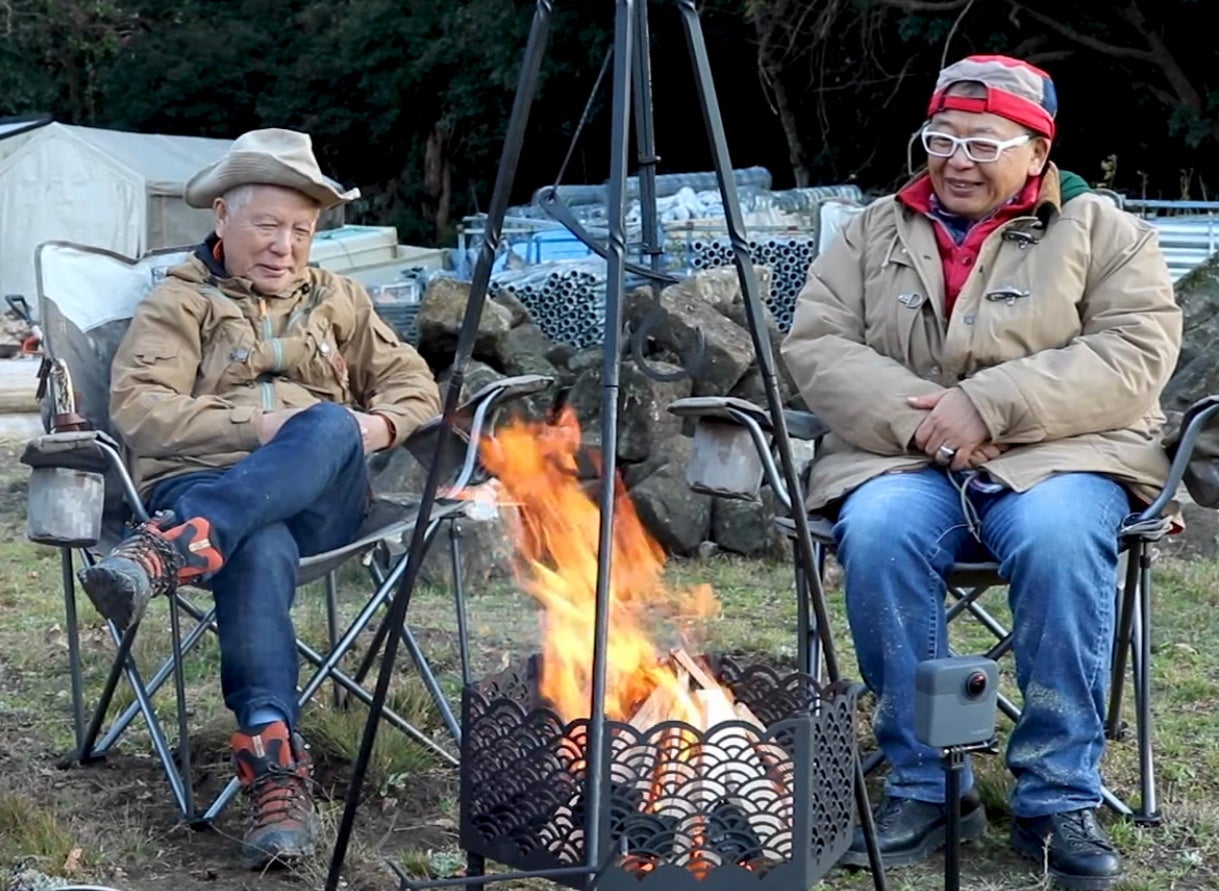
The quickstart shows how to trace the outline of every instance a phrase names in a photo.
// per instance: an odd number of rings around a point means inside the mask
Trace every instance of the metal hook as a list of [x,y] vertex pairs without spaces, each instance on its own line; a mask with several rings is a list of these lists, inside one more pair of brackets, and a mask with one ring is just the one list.
[[663,308],[657,303],[646,315],[635,331],[628,321],[625,330],[629,343],[630,357],[645,375],[655,381],[664,382],[676,381],[688,377],[692,379],[703,372],[706,362],[706,343],[704,333],[700,330],[696,332],[696,342],[694,347],[681,355],[682,367],[673,372],[660,371],[644,356],[644,350],[651,332],[664,316]]
[[[608,259],[608,252],[604,243],[594,238],[575,216],[553,186],[541,191],[538,201],[540,208],[557,222],[561,224],[588,248],[603,259]],[[677,283],[679,279],[674,275],[653,270],[649,267],[629,261],[624,261],[624,269],[638,276],[665,284]]]

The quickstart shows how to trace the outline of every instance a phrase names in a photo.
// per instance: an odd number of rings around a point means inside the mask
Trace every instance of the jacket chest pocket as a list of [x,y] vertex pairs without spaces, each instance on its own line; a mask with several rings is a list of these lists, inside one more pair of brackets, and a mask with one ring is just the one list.
[[304,327],[305,357],[299,368],[302,383],[318,396],[342,402],[350,402],[351,388],[349,370],[332,323],[323,315],[317,314],[307,319]]
[[1081,334],[1083,328],[1075,293],[1045,281],[1039,282],[1034,276],[992,280],[982,288],[978,299],[970,311],[972,356],[977,367],[986,367],[1024,357],[1040,351],[1061,348]]
[[220,319],[207,339],[205,351],[201,360],[199,380],[207,392],[220,392],[238,386],[248,386],[254,383],[256,375],[249,359],[256,346],[256,338],[248,320],[239,315]]
[[921,375],[934,374],[932,358],[939,354],[942,337],[932,300],[937,299],[928,292],[916,270],[907,260],[892,258],[865,281],[864,338],[868,346]]

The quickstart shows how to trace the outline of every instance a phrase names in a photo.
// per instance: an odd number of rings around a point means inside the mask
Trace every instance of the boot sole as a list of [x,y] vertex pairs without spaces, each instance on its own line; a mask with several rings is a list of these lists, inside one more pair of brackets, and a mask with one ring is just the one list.
[[78,578],[94,606],[103,617],[112,621],[122,629],[126,629],[141,618],[150,598],[149,592],[141,592],[141,586],[136,579],[107,567],[97,565],[80,570]]
[[[920,862],[945,846],[947,839],[947,830],[945,826],[927,835],[921,844],[911,849],[897,852],[882,853],[881,859],[885,868],[901,868]],[[982,837],[985,833],[987,822],[983,807],[978,807],[970,814],[962,817],[960,825],[960,841],[967,842]],[[864,868],[871,866],[867,851],[848,850],[839,860],[839,865]]]
[[1047,870],[1054,887],[1068,891],[1110,891],[1124,881],[1124,875],[1120,874],[1113,876],[1084,876],[1064,874],[1049,866],[1044,847],[1038,843],[1035,849],[1030,847],[1028,842],[1012,838],[1011,848],[1022,858],[1039,864]]
[[315,812],[311,813],[307,823],[307,831],[310,840],[306,843],[298,845],[282,845],[265,848],[242,846],[242,867],[247,870],[259,870],[280,866],[287,867],[302,859],[314,856],[316,849],[316,839],[320,831],[320,823]]
[[314,843],[289,849],[272,852],[259,850],[255,853],[242,853],[242,867],[246,870],[261,870],[271,867],[289,867],[302,859],[315,855],[316,847]]

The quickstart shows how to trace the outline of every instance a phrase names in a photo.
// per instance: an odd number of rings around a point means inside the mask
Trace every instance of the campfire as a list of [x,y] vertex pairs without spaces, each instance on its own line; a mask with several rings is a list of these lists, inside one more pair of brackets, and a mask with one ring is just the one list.
[[[722,864],[764,869],[767,851],[792,851],[794,759],[747,703],[737,697],[679,635],[683,623],[716,614],[720,607],[708,585],[679,589],[664,584],[665,553],[646,532],[625,489],[618,484],[615,499],[607,652],[606,717],[611,721],[608,744],[618,767],[612,774],[619,865],[631,872],[646,873],[662,862],[686,868],[701,879]],[[599,515],[596,495],[579,477],[580,430],[574,415],[568,410],[551,424],[514,422],[484,446],[483,461],[499,482],[500,499],[514,525],[519,582],[542,606],[541,654],[537,692],[542,702],[566,724],[571,773],[583,775],[588,766],[582,752],[592,686]],[[576,783],[549,815],[552,824],[566,828],[549,842],[552,852],[583,846],[583,787]],[[663,646],[657,629],[669,625],[678,638]]]

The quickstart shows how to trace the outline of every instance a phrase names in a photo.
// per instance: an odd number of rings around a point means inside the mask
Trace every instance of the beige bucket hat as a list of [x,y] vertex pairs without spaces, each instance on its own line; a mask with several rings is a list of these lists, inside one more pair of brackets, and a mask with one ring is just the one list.
[[215,199],[234,187],[250,184],[268,184],[294,189],[319,202],[324,210],[360,197],[359,188],[343,191],[341,186],[322,173],[312,150],[311,137],[307,134],[287,129],[269,128],[250,131],[238,137],[224,156],[195,173],[185,185],[183,195],[185,202],[192,207],[205,208],[211,207]]

